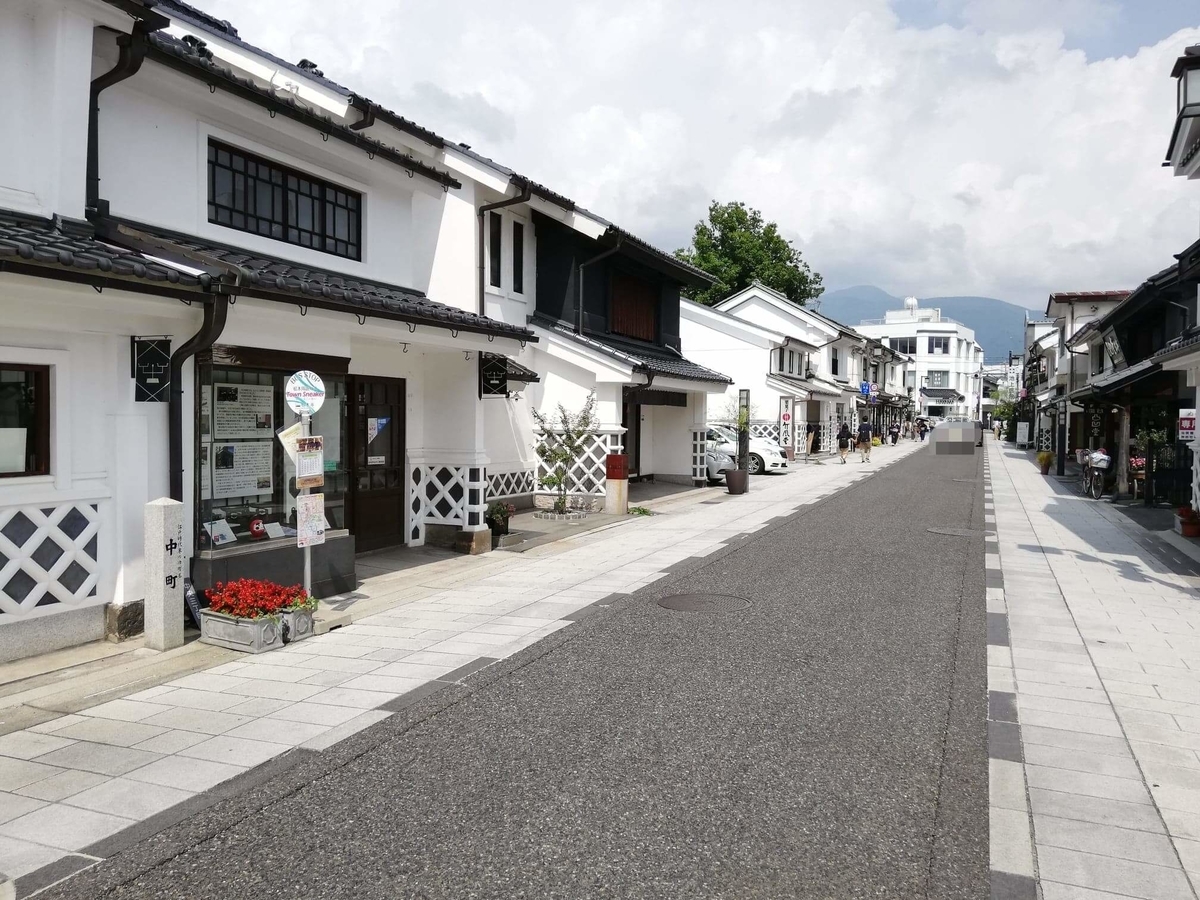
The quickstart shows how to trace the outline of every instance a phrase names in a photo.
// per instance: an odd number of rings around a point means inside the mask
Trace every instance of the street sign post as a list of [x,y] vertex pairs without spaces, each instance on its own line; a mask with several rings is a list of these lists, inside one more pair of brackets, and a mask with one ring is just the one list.
[[[323,495],[309,495],[309,484],[314,484],[315,478],[311,470],[315,462],[322,472],[321,485],[323,480],[322,446],[318,435],[314,444],[311,432],[311,416],[320,410],[326,397],[323,381],[314,371],[302,370],[290,376],[285,386],[285,400],[290,409],[301,417],[301,435],[297,442],[297,487],[300,492],[297,502],[297,545],[303,548],[304,571],[303,584],[306,594],[311,594],[311,545],[324,543],[324,524]],[[308,457],[303,461],[305,471],[302,484],[301,456]]]

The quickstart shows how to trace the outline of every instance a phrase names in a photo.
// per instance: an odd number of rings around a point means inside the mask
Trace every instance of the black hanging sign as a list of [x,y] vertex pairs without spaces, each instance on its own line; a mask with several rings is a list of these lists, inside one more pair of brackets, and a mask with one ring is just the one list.
[[1106,429],[1106,408],[1097,406],[1088,407],[1087,413],[1087,417],[1089,433],[1091,437],[1102,439],[1105,435]]
[[508,371],[507,358],[501,355],[480,353],[480,397],[508,395]]
[[166,337],[135,337],[131,337],[131,374],[135,381],[135,402],[167,402],[169,398],[171,339]]

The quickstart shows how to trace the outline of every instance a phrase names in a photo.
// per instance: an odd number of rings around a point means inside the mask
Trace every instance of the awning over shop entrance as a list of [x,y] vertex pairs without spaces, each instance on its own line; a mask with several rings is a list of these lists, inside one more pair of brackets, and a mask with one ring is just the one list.
[[1109,395],[1130,386],[1160,371],[1162,366],[1153,359],[1146,359],[1126,368],[1108,374],[1071,393],[1070,399],[1079,403],[1093,397]]

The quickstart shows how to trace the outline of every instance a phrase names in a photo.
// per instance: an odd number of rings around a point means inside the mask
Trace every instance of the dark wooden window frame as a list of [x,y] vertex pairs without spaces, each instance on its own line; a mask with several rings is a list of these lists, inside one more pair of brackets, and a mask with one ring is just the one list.
[[[348,259],[361,260],[362,238],[362,193],[209,138],[207,154],[207,214],[209,223]],[[228,203],[218,201],[217,180],[222,173],[228,173],[233,199]],[[302,225],[299,209],[304,202],[312,205],[308,227]],[[339,237],[338,226],[344,222],[345,230]]]
[[0,478],[34,477],[51,475],[50,457],[51,447],[51,408],[50,385],[50,366],[46,365],[0,363],[0,370],[26,372],[34,377],[34,444],[35,464],[33,468],[28,468],[28,455],[26,459],[26,469],[16,472],[0,473]]
[[[636,273],[614,267],[609,270],[607,282],[607,332],[625,339],[651,344],[658,344],[661,337],[661,285]],[[617,312],[614,306],[614,281],[619,278],[624,278],[638,281],[658,290],[658,296],[652,302],[653,334],[647,338],[644,332],[640,334],[630,334],[616,329],[616,318]]]
[[502,288],[503,232],[503,219],[500,213],[493,211],[489,213],[489,235],[488,239],[489,251],[489,285],[498,289]]
[[525,223],[513,218],[512,223],[512,239],[511,243],[512,261],[512,292],[516,294],[524,294],[524,251]]

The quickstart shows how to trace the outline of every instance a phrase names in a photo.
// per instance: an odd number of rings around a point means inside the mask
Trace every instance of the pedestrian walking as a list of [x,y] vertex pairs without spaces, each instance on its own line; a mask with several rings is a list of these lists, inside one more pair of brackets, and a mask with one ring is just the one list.
[[890,427],[889,432],[891,439],[891,443],[893,446],[897,444],[899,440],[901,431],[901,427],[899,423],[894,421]]
[[928,432],[928,426],[925,420],[920,420],[918,424],[918,432],[921,441],[924,441]]
[[872,428],[867,418],[864,418],[858,429],[858,449],[860,453],[860,461],[864,463],[869,462],[872,443]]
[[843,422],[838,433],[837,440],[837,445],[842,464],[846,464],[846,457],[850,448],[852,436],[848,424]]

